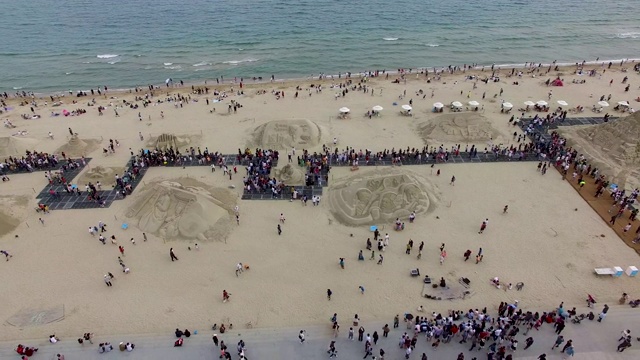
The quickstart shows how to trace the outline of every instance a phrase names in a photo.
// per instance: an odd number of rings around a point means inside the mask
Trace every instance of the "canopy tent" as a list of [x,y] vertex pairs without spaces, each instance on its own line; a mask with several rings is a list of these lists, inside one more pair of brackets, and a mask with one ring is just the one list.
[[440,102],[437,102],[433,104],[434,108],[435,108],[439,109],[444,107],[444,104]]
[[529,106],[534,106],[535,104],[535,103],[529,100],[530,101],[526,101],[525,100],[524,105]]
[[624,107],[629,107],[629,103],[626,101],[619,101],[617,104]]
[[480,103],[474,100],[473,101],[469,101],[468,104],[469,105],[473,107],[476,107],[480,105]]
[[378,105],[374,106],[373,105],[372,110],[377,112],[379,111],[382,111],[383,109],[383,107]]
[[461,108],[463,106],[462,103],[459,102],[459,101],[455,101],[451,103],[452,106],[457,108]]
[[513,104],[512,104],[508,102],[504,102],[503,104],[502,102],[502,108],[507,109],[511,109],[513,108]]
[[537,105],[543,107],[545,107],[549,104],[546,101],[542,100],[541,100],[536,103]]
[[345,113],[349,113],[350,111],[350,109],[346,107],[341,107],[339,110],[339,112],[344,114]]
[[410,111],[412,110],[412,107],[409,105],[403,105],[401,106],[403,110]]
[[554,80],[551,83],[552,86],[563,86],[563,81],[558,78]]
[[597,104],[602,107],[609,107],[609,103],[605,101],[599,101]]
[[568,103],[566,101],[562,100],[558,100],[557,103],[561,106],[568,106]]

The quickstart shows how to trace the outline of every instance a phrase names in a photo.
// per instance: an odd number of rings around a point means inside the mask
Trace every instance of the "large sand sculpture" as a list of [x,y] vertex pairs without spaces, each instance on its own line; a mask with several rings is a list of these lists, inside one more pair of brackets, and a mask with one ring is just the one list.
[[123,175],[125,168],[123,167],[110,167],[96,166],[91,168],[82,174],[77,182],[79,184],[86,184],[90,183],[90,182],[94,184],[99,181],[103,185],[111,185],[115,184],[115,175]]
[[560,127],[561,134],[566,137],[571,144],[600,170],[600,173],[609,175],[611,180],[623,188],[631,189],[640,187],[640,113],[635,113],[624,118],[599,125]]
[[0,196],[0,237],[10,233],[16,229],[27,216],[26,211],[30,198],[29,196]]
[[134,203],[125,214],[142,231],[152,233],[167,240],[197,240],[202,241],[225,240],[231,228],[233,211],[237,197],[226,189],[210,188],[205,184],[192,179],[179,178],[147,184],[137,196]]
[[326,136],[327,131],[314,122],[304,119],[295,119],[291,120],[278,120],[269,122],[259,126],[253,130],[249,137],[248,148],[258,147],[266,149],[276,149],[280,150],[294,147],[299,149],[304,148],[309,148],[321,144]]
[[150,148],[156,148],[162,150],[172,148],[175,150],[180,150],[181,152],[190,147],[197,147],[201,139],[200,135],[179,135],[164,133],[157,136],[150,138],[147,142],[147,146]]
[[20,138],[12,136],[6,137],[0,137],[0,156],[3,160],[11,156],[18,157],[24,156],[26,153],[26,151],[34,151],[37,147],[38,142],[36,139],[24,138]]
[[424,179],[403,169],[395,168],[361,173],[343,180],[339,180],[329,187],[328,199],[331,211],[335,218],[342,223],[349,226],[370,225],[393,222],[397,217],[406,222],[411,212],[424,213],[433,211],[436,207],[440,197],[438,189]]
[[459,113],[451,113],[439,115],[418,125],[418,131],[424,142],[429,143],[433,142],[458,143],[485,142],[493,140],[495,143],[500,134],[483,115],[477,112],[463,112]]
[[99,148],[100,140],[96,139],[82,139],[74,135],[68,142],[56,150],[56,153],[60,154],[60,153],[64,152],[67,156],[74,157],[86,156],[92,152]]

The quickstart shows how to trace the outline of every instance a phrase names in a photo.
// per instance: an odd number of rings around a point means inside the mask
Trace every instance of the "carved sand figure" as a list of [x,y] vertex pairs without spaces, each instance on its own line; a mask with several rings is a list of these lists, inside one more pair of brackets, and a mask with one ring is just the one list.
[[65,144],[56,150],[55,153],[59,154],[63,152],[70,157],[75,157],[86,156],[97,149],[98,149],[101,141],[97,139],[82,139],[77,136],[72,136],[70,140]]
[[8,195],[6,196],[0,196],[0,236],[2,236],[10,233],[18,227],[27,217],[27,207],[30,201],[30,196],[18,196]]
[[612,181],[622,188],[632,189],[640,186],[640,148],[640,111],[621,119],[598,125],[560,127],[561,134],[567,138],[569,143],[578,149],[579,153],[583,154],[593,165],[599,169],[601,174],[606,174],[612,177]]
[[292,120],[275,120],[259,126],[252,131],[249,138],[248,147],[258,147],[266,149],[289,149],[293,147],[298,148],[307,148],[315,146],[321,143],[323,138],[327,132],[317,124],[311,121],[304,119],[294,119]]
[[420,135],[427,144],[432,141],[461,143],[462,142],[486,142],[492,140],[496,141],[501,132],[493,128],[490,122],[482,115],[476,112],[466,112],[464,113],[454,113],[439,115],[429,120],[418,125],[418,131]]
[[296,165],[288,164],[281,169],[275,169],[276,178],[281,181],[288,185],[299,185],[304,184],[304,180],[305,170],[301,167]]
[[201,241],[212,240],[223,240],[229,232],[232,221],[231,210],[236,202],[229,200],[233,197],[220,193],[227,190],[215,190],[223,196],[215,195],[206,185],[193,180],[182,179],[163,181],[147,185],[139,195],[133,205],[128,209],[126,216],[134,220],[141,231],[155,234],[165,239],[196,239]]
[[152,137],[148,140],[147,145],[150,148],[156,148],[162,150],[170,148],[176,149],[181,151],[181,152],[190,147],[197,147],[201,136],[193,135],[179,135],[164,133],[154,137]]
[[36,139],[24,138],[19,138],[12,136],[6,137],[0,137],[0,156],[2,159],[7,158],[10,156],[16,156],[20,157],[25,155],[27,151],[33,151],[35,150],[40,151],[38,148],[38,142]]
[[103,185],[111,185],[115,184],[115,174],[121,175],[125,172],[123,167],[110,167],[96,166],[91,168],[87,171],[82,174],[77,182],[80,184],[87,184],[90,182],[94,184],[99,181]]
[[328,197],[331,211],[338,221],[348,226],[369,225],[392,222],[398,217],[403,221],[407,221],[412,211],[417,214],[430,212],[434,210],[439,200],[439,192],[436,187],[420,177],[403,169],[386,169],[381,171],[365,172],[343,180],[338,180],[335,184],[330,186]]

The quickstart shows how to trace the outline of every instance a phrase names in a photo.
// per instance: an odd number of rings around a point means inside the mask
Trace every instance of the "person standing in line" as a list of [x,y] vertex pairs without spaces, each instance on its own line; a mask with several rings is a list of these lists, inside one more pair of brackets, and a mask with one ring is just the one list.
[[598,322],[602,322],[606,316],[608,311],[609,311],[609,308],[607,304],[605,304],[602,311],[599,315],[598,318]]
[[178,259],[175,254],[172,247],[171,249],[170,247],[170,257],[172,262],[175,261],[179,260]]

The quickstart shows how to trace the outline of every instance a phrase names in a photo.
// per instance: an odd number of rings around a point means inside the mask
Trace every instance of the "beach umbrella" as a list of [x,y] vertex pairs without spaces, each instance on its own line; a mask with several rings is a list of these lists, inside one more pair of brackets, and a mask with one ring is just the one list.
[[454,101],[453,103],[452,101],[452,106],[455,107],[459,108],[463,106],[462,105],[460,102],[456,101]]
[[626,101],[622,101],[618,102],[618,105],[626,107],[630,106],[628,105],[630,104]]
[[566,101],[562,100],[558,100],[557,103],[561,106],[568,106],[568,103]]
[[527,106],[534,106],[535,104],[534,102],[530,101],[526,101],[523,103]]
[[479,102],[478,102],[474,100],[475,101],[469,101],[468,104],[469,105],[473,107],[476,107],[480,105]]
[[413,108],[409,105],[402,105],[402,109],[409,111],[413,110],[411,109]]
[[504,102],[502,105],[503,108],[506,109],[512,109],[513,107],[513,105],[512,104],[508,102]]
[[439,102],[437,102],[432,105],[436,108],[443,108],[444,106],[445,105]]
[[537,105],[543,107],[548,105],[548,103],[546,101],[542,100],[541,100],[537,102]]
[[350,109],[346,107],[341,107],[339,110],[339,112],[344,113],[349,113],[350,111]]
[[414,316],[410,313],[406,313],[405,315],[405,319],[410,320],[408,321],[413,320]]
[[374,106],[373,106],[372,110],[375,111],[382,111],[383,109],[383,107],[378,105]]
[[609,107],[609,103],[605,101],[599,101],[597,104],[602,107]]

